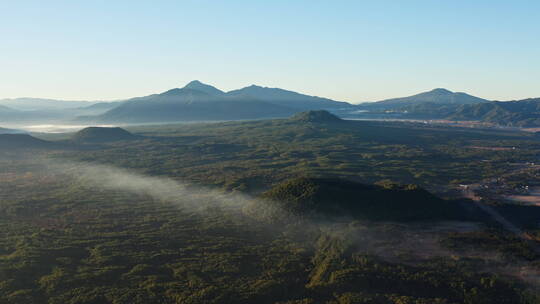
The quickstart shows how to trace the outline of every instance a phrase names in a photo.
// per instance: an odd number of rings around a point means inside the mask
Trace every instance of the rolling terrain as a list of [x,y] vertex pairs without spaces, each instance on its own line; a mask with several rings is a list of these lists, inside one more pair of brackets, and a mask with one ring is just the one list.
[[[146,126],[127,128],[88,128],[70,136],[74,148],[37,149],[27,158],[25,150],[13,154],[3,148],[0,203],[2,234],[0,268],[0,300],[9,303],[280,303],[341,303],[395,303],[402,300],[417,303],[531,303],[535,302],[534,273],[538,257],[528,243],[506,231],[467,200],[447,200],[423,190],[422,186],[443,194],[450,188],[448,178],[476,179],[482,176],[502,175],[509,159],[526,161],[538,147],[535,137],[525,133],[434,127],[419,124],[345,121],[325,111],[309,111],[283,119],[205,124]],[[492,207],[523,229],[535,234],[534,207],[508,205]],[[467,149],[471,146],[517,146],[518,150]],[[520,270],[509,274],[508,263]],[[474,159],[489,159],[489,163],[470,161]],[[55,143],[34,139],[42,145]]]
[[[345,121],[326,111],[307,111],[284,119],[198,124],[179,124],[117,128],[87,128],[58,143],[24,137],[34,142],[58,145],[53,149],[0,151],[0,228],[0,301],[8,303],[460,303],[537,303],[538,254],[529,242],[511,233],[470,201],[459,197],[459,184],[504,174],[513,170],[508,162],[526,162],[536,157],[540,147],[535,137],[528,133],[452,128],[400,122]],[[538,235],[538,207],[489,202],[491,208],[531,235]],[[477,149],[469,147],[509,147],[517,149]],[[67,150],[62,144],[73,144]]]

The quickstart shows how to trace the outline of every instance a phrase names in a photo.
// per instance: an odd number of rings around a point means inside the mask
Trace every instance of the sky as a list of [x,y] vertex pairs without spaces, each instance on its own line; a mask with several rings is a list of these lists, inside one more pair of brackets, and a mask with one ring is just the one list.
[[254,84],[271,87],[277,87],[354,103],[406,96],[440,87],[494,100],[509,100],[540,96],[540,1],[457,0],[333,1],[255,1],[207,1],[203,0],[189,1],[101,1],[49,1],[0,0],[0,98],[35,97],[75,100],[115,100],[151,94],[182,86],[195,78],[226,91]]

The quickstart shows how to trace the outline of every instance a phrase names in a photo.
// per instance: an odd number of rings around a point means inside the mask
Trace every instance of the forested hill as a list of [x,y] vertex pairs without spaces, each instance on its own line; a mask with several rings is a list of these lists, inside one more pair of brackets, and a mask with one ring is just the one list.
[[453,120],[478,120],[506,126],[527,127],[536,127],[540,126],[540,98],[530,98],[525,100],[502,102],[492,102],[473,105],[464,105],[456,109],[456,112],[450,114],[447,118]]
[[138,139],[140,137],[132,134],[124,129],[117,127],[89,127],[76,132],[72,138],[73,141],[81,143],[99,143],[117,141]]
[[447,201],[437,197],[415,185],[400,185],[389,183],[374,185],[368,185],[336,178],[296,178],[279,184],[261,195],[261,199],[270,206],[260,206],[262,212],[251,211],[252,213],[261,214],[269,220],[278,220],[282,210],[297,216],[334,217],[351,217],[359,219],[395,221],[448,220],[482,220],[484,216],[480,210],[465,208],[458,202]]
[[339,123],[344,121],[344,120],[333,114],[327,111],[323,110],[313,110],[299,113],[293,116],[289,120],[292,122],[317,123]]

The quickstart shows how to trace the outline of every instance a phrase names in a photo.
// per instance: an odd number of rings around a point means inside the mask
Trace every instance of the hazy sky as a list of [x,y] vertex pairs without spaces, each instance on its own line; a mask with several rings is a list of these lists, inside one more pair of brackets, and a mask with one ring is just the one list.
[[484,98],[504,100],[540,96],[540,1],[493,0],[371,1],[200,1],[51,1],[0,0],[0,98],[25,96],[68,99],[118,99],[150,94],[185,85],[190,80],[197,79],[227,91],[253,84],[287,89],[352,102],[366,101],[409,95],[438,87],[467,92]]

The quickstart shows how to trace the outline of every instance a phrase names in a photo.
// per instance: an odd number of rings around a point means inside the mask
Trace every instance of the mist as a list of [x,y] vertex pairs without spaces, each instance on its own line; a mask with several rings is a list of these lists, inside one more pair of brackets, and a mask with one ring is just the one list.
[[46,161],[46,169],[52,172],[69,176],[73,181],[90,188],[96,189],[124,191],[139,196],[146,196],[159,201],[171,203],[180,208],[189,211],[200,211],[208,207],[219,207],[237,209],[245,205],[254,199],[245,195],[237,193],[227,193],[205,187],[201,187],[186,183],[167,177],[160,177],[143,175],[134,171],[101,164],[78,162],[72,162]]

